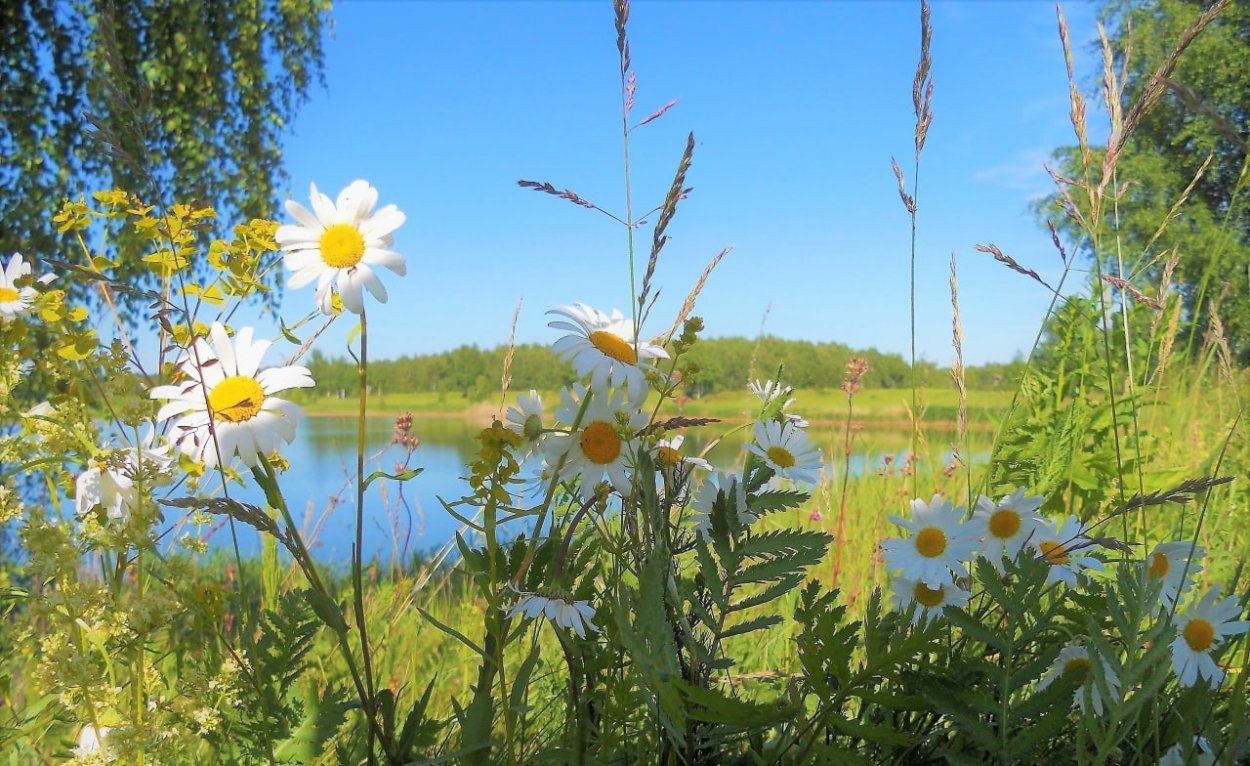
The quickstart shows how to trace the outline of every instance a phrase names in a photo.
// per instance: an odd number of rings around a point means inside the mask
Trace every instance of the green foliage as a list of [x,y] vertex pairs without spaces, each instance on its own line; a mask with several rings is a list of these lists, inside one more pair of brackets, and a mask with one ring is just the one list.
[[[202,3],[192,0],[151,3],[65,3],[52,0],[20,0],[5,4],[0,23],[0,79],[6,83],[0,101],[0,156],[22,160],[0,164],[0,220],[0,252],[56,258],[65,249],[54,219],[63,199],[79,199],[98,188],[125,188],[168,205],[179,199],[218,208],[227,221],[270,216],[285,178],[281,162],[281,139],[312,84],[321,77],[323,35],[329,19],[329,3],[322,0]],[[117,281],[139,287],[157,284],[127,229],[110,225],[111,235],[98,241],[115,247]],[[122,305],[137,310],[147,306],[131,291],[117,295]],[[94,298],[84,284],[69,287],[80,298]],[[215,233],[225,237],[230,229],[223,225]]]
[[[1127,111],[1156,86],[1157,106],[1144,112],[1115,161],[1113,186],[1124,188],[1112,215],[1094,221],[1089,196],[1077,189],[1070,198],[1083,213],[1084,223],[1054,213],[1064,202],[1058,192],[1038,207],[1041,217],[1051,219],[1074,240],[1084,241],[1086,255],[1102,257],[1105,271],[1127,279],[1150,297],[1162,298],[1166,288],[1161,279],[1168,273],[1191,321],[1180,329],[1191,350],[1199,347],[1218,320],[1241,363],[1250,362],[1250,282],[1243,265],[1250,257],[1250,204],[1247,197],[1247,138],[1250,133],[1250,55],[1244,42],[1250,35],[1250,12],[1243,3],[1232,3],[1194,40],[1162,83],[1151,84],[1152,77],[1170,57],[1182,33],[1209,4],[1191,0],[1115,0],[1104,5],[1116,68],[1123,68],[1123,110]],[[1095,147],[1088,167],[1075,147],[1056,151],[1058,173],[1095,186],[1105,178],[1105,147]]]
[[[683,375],[682,395],[696,398],[723,391],[740,391],[750,378],[765,378],[782,363],[790,385],[803,388],[829,387],[841,378],[847,362],[852,356],[868,359],[870,367],[863,384],[871,388],[904,389],[910,382],[907,363],[898,354],[885,354],[871,349],[856,351],[836,342],[813,343],[766,336],[756,341],[739,338],[701,338],[685,352],[684,365],[696,368]],[[508,348],[501,346],[490,349],[462,346],[450,351],[373,362],[370,373],[376,390],[391,394],[431,391],[443,392],[476,402],[494,393]],[[510,369],[512,390],[556,390],[576,379],[572,369],[545,345],[518,344],[514,349]],[[323,392],[350,391],[356,383],[356,367],[349,359],[331,358],[314,349],[308,363]],[[1024,367],[1018,363],[993,363],[967,368],[968,386],[974,390],[1011,390]],[[919,362],[919,378],[926,386],[947,387],[950,379],[930,362]]]

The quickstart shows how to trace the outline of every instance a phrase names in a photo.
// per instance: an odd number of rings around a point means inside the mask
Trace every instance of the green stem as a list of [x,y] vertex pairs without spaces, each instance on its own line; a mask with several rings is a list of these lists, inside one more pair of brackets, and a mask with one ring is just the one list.
[[[363,542],[365,437],[368,389],[367,384],[367,320],[363,307],[360,316],[360,354],[358,363],[359,395],[357,449],[355,542],[353,548],[352,569],[354,610],[361,647],[366,696],[362,701],[366,713],[372,722],[376,722],[375,691],[365,609],[362,571],[363,557]],[[370,763],[374,763],[374,728],[371,724],[367,734],[367,752]]]
[[[284,497],[279,489],[275,469],[262,453],[259,466],[253,467],[253,475],[265,495],[267,504],[278,510],[286,524],[294,558],[314,591],[320,595],[324,602],[331,604],[338,610],[337,601],[325,585],[290,512]],[[374,730],[380,725],[372,713],[366,687],[351,651],[350,642],[345,622],[325,623],[338,637],[337,643],[368,719],[370,735],[382,735]]]

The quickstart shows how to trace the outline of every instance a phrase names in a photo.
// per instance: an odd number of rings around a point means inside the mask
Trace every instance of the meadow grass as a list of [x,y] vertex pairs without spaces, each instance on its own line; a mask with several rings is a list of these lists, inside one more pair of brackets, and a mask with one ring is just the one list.
[[[412,471],[356,477],[357,542],[350,573],[313,561],[289,517],[268,448],[240,440],[241,477],[266,489],[266,506],[189,495],[158,507],[141,455],[131,473],[148,502],[118,508],[102,493],[75,518],[0,496],[4,519],[22,518],[28,562],[3,574],[0,670],[0,754],[13,764],[63,761],[80,732],[109,744],[73,753],[83,765],[123,752],[131,762],[437,763],[1151,763],[1211,736],[1225,765],[1246,755],[1250,646],[1230,622],[1217,682],[1183,680],[1168,652],[1218,651],[1196,595],[1221,584],[1239,615],[1250,597],[1245,372],[1230,365],[1225,340],[1216,333],[1164,367],[1178,331],[1124,302],[1117,327],[1102,276],[1109,261],[1099,222],[1117,215],[1107,185],[1116,153],[1081,179],[1059,180],[1061,193],[1083,192],[1095,271],[1089,296],[1060,296],[1044,321],[1050,336],[1014,392],[968,392],[957,360],[953,389],[861,390],[851,369],[843,386],[752,401],[744,391],[684,400],[673,376],[645,376],[637,338],[667,226],[685,195],[693,134],[658,213],[647,266],[637,285],[628,150],[634,88],[627,35],[628,2],[615,6],[624,126],[627,239],[631,271],[629,329],[574,309],[573,357],[592,346],[660,396],[660,409],[641,411],[620,382],[567,396],[577,414],[481,431],[462,506],[479,532],[414,561],[365,561],[359,545],[365,487],[372,481],[421,481]],[[33,468],[26,451],[76,455],[97,441],[98,424],[75,399],[101,394],[110,407],[143,386],[122,354],[92,349],[58,354],[49,367],[66,389],[86,378],[99,390],[72,389],[54,416],[23,414],[23,441],[5,442],[5,458]],[[1080,529],[1071,538],[926,572],[948,545],[977,532],[966,518],[981,495],[995,501],[1015,488],[1038,496],[1043,516]],[[368,398],[365,313],[360,305],[360,400],[298,397],[312,413],[358,416],[357,466],[363,466],[366,411],[490,419],[511,396],[471,404],[426,392]],[[699,427],[698,418],[718,418],[717,429],[755,423],[753,451],[706,479],[692,499],[657,441],[661,433]],[[164,508],[230,516],[232,534],[263,534],[262,555],[158,555],[148,536]],[[921,154],[931,118],[930,16],[922,3],[920,60],[914,81],[915,153],[909,178],[894,164],[915,243]],[[210,423],[246,424],[261,411],[252,371],[235,371],[194,402]],[[1149,551],[1164,540],[1206,548],[1185,612],[1158,599],[1167,571]],[[561,476],[534,505],[514,496],[518,452],[544,438]],[[336,276],[344,306],[361,301],[360,286],[338,271],[355,250],[330,258],[294,258],[304,270]],[[691,315],[705,271],[668,337],[674,368],[703,328]],[[1124,114],[1109,51],[1106,89],[1115,141],[1122,141],[1152,96]],[[52,498],[96,491],[63,468],[45,483]],[[119,456],[89,447],[81,475],[110,476]],[[174,245],[174,227],[137,204],[117,216],[134,216]],[[1108,573],[1060,578],[1094,549]],[[598,210],[566,188],[524,180],[520,185]],[[181,434],[182,470],[192,472],[206,448]],[[880,449],[874,430],[907,431],[907,449]],[[923,519],[943,498],[960,507],[946,526]],[[953,341],[962,359],[956,265],[952,258]],[[887,587],[907,577],[910,605],[892,610]],[[1071,115],[1087,156],[1082,102],[1073,81]],[[186,344],[197,332],[190,310],[169,337]],[[1024,278],[1041,278],[992,246],[982,247]],[[76,329],[42,294],[39,317]],[[203,375],[199,343],[183,362],[185,376]],[[628,446],[631,463],[623,479],[607,471]],[[354,225],[336,223],[333,244],[351,245]],[[175,400],[187,390],[168,385],[152,393]],[[891,514],[924,527],[900,534]],[[968,588],[966,609],[942,601]],[[799,413],[813,423],[811,437],[792,420]],[[322,291],[319,308],[333,314],[332,295]],[[809,464],[809,438],[826,450]],[[1052,531],[1039,517],[1031,533]]]

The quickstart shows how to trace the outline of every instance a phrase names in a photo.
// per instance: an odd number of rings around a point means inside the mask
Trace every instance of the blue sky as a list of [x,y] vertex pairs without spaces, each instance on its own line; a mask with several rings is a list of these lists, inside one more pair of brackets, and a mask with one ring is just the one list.
[[[524,299],[516,335],[523,343],[555,340],[544,311],[575,300],[628,313],[630,299],[625,231],[601,214],[516,186],[518,178],[549,181],[620,213],[624,210],[617,59],[611,2],[355,2],[336,5],[326,48],[326,89],[316,89],[293,125],[285,150],[293,198],[306,204],[310,181],[332,196],[356,177],[367,179],[408,215],[394,242],[409,264],[404,279],[384,271],[390,302],[369,308],[370,354],[375,358],[442,351],[465,343],[492,346],[506,341],[514,307]],[[912,79],[918,54],[919,4],[910,2],[641,2],[633,5],[629,33],[638,85],[635,120],[675,97],[679,102],[666,116],[632,133],[634,209],[644,211],[662,201],[690,130],[697,142],[687,182],[695,192],[679,206],[656,276],[663,293],[645,333],[664,331],[708,260],[725,246],[733,246],[697,302],[710,336],[771,334],[908,353],[909,224],[889,165],[893,155],[912,176]],[[973,249],[989,241],[1054,282],[1061,264],[1030,205],[1051,186],[1042,166],[1053,148],[1072,143],[1065,71],[1052,4],[1045,2],[934,2],[933,6],[934,119],[919,173],[917,352],[940,365],[951,361],[949,258],[957,254],[967,362],[1007,360],[1030,347],[1049,300],[1044,289]],[[1095,8],[1085,3],[1065,4],[1083,87],[1093,86]],[[344,316],[318,345],[325,353],[341,357],[352,322]],[[312,306],[312,290],[287,291],[281,313],[290,321]],[[649,226],[639,236],[638,269],[646,262]],[[1099,137],[1098,113],[1091,110],[1091,133]]]

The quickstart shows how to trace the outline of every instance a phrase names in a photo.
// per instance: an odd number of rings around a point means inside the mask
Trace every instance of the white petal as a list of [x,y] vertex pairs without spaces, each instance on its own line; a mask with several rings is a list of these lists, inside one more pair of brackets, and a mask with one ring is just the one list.
[[[293,200],[289,200],[285,202],[286,211],[311,233],[319,235],[324,230],[325,226],[315,215],[306,208]],[[280,227],[279,231],[287,227]],[[315,184],[313,188],[315,193]]]
[[332,201],[325,195],[319,192],[314,184],[310,184],[311,188],[310,198],[317,217],[324,226],[328,227],[341,221],[339,214]]
[[400,276],[404,276],[406,272],[406,263],[404,257],[390,250],[374,248],[367,248],[362,258],[363,263],[373,266],[383,266]]
[[217,357],[220,361],[223,376],[232,377],[238,375],[237,366],[233,346],[224,325],[215,321],[210,329],[210,334]]
[[364,309],[361,281],[358,275],[360,270],[350,271],[341,271],[337,284],[339,294],[345,308],[352,313],[359,314],[363,313]]

